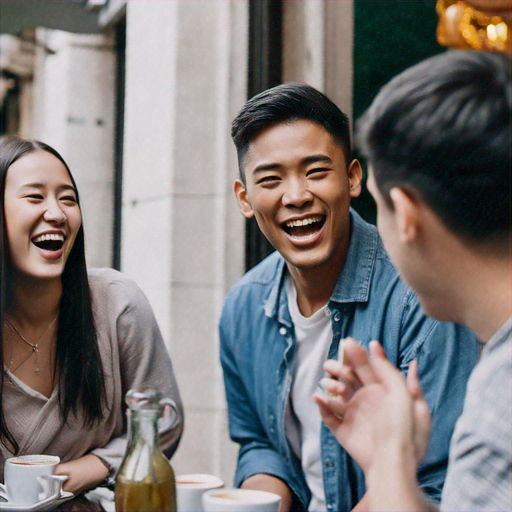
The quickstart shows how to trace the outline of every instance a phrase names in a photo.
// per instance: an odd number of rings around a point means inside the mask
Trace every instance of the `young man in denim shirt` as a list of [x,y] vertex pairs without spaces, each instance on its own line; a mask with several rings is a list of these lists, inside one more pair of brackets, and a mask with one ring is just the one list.
[[449,439],[463,402],[467,378],[477,360],[478,349],[475,337],[460,326],[438,322],[425,316],[415,295],[401,280],[383,248],[375,227],[364,222],[350,207],[350,200],[360,194],[362,173],[358,160],[352,160],[348,118],[323,94],[304,84],[283,84],[250,99],[233,123],[232,135],[238,152],[240,175],[234,186],[241,213],[247,218],[255,217],[262,232],[277,251],[245,275],[235,286],[226,301],[220,323],[221,355],[228,406],[231,438],[241,445],[235,481],[236,486],[273,491],[282,496],[282,510],[350,510],[360,503],[366,491],[363,473],[325,426],[311,397],[323,375],[323,361],[337,356],[339,340],[352,335],[366,347],[374,338],[381,341],[391,361],[405,373],[412,359],[418,360],[420,378],[433,416],[433,435],[430,449],[417,474],[424,491],[434,500],[439,499],[446,471]]

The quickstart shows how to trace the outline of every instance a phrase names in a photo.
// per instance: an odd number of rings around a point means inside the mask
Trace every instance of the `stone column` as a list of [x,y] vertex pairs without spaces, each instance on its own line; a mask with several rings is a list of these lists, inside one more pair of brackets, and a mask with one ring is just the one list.
[[230,137],[230,122],[246,100],[247,54],[247,1],[199,0],[167,2],[127,2],[127,47],[126,108],[123,163],[122,270],[136,279],[147,295],[154,309],[171,355],[184,401],[186,416],[185,433],[173,463],[176,473],[203,472],[217,474],[231,484],[236,459],[236,448],[228,439],[224,391],[218,355],[217,325],[225,294],[233,282],[243,273],[244,223],[237,209],[232,191],[232,183],[237,174],[236,156]]
[[284,9],[283,64],[283,81],[295,81],[308,83],[323,92],[341,108],[350,118],[352,114],[353,44],[353,0],[336,1],[328,0],[304,0],[300,1],[286,1],[282,4]]

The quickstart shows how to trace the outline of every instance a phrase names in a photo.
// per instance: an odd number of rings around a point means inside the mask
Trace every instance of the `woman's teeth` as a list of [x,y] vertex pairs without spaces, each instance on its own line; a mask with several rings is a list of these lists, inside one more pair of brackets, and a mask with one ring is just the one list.
[[35,243],[52,240],[53,241],[59,241],[64,242],[64,236],[61,234],[55,234],[51,233],[53,234],[44,234],[34,237],[33,242]]
[[32,241],[35,245],[41,249],[46,250],[53,251],[57,251],[61,249],[64,243],[65,239],[64,235],[51,233],[52,234],[45,234],[39,235],[33,238]]

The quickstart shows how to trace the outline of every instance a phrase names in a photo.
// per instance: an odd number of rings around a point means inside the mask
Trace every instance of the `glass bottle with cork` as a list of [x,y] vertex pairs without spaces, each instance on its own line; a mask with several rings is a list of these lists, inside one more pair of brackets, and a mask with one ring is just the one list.
[[174,472],[168,460],[160,449],[158,430],[158,421],[163,407],[167,405],[171,407],[175,416],[174,421],[178,420],[178,413],[176,405],[172,399],[162,398],[158,390],[153,388],[144,388],[140,390],[130,390],[126,396],[128,426],[128,443],[125,455],[115,480],[115,506],[116,512],[176,512],[176,492]]

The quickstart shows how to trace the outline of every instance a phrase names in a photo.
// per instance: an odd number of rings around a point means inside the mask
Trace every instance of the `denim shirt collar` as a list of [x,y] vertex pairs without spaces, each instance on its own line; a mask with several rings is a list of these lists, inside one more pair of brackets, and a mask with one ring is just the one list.
[[[351,207],[350,211],[351,229],[350,240],[346,258],[342,271],[339,276],[330,301],[339,303],[362,302],[368,302],[371,277],[375,263],[379,240],[376,228],[366,223]],[[285,260],[280,256],[276,269],[274,283],[264,307],[266,316],[271,317],[277,316],[280,322],[291,325],[283,284],[286,271]]]

